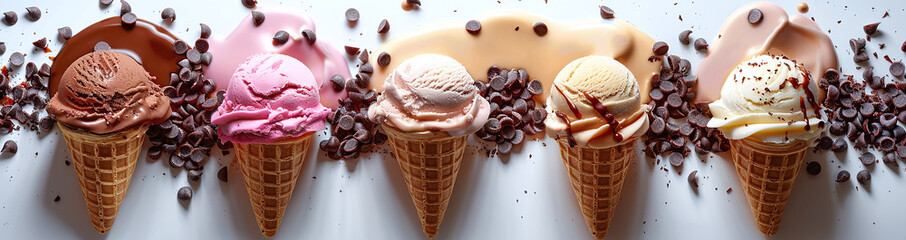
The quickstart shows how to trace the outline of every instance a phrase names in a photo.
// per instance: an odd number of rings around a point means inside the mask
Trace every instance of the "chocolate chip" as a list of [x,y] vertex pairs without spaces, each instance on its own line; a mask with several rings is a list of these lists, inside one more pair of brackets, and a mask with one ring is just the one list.
[[19,52],[15,52],[10,56],[9,61],[9,63],[13,66],[18,67],[22,66],[25,62],[23,54]]
[[419,6],[421,6],[421,1],[419,0],[406,0],[406,3],[409,4]]
[[44,132],[48,132],[52,130],[54,126],[56,121],[52,118],[48,116],[44,116],[39,122],[39,128]]
[[265,16],[264,14],[258,11],[253,11],[251,12],[252,16],[252,19],[255,26],[259,26],[264,22],[266,17]]
[[896,126],[897,122],[896,116],[892,113],[885,113],[880,116],[880,122],[883,128],[888,130],[893,129],[898,126],[897,125]]
[[273,38],[273,43],[274,41],[275,45],[282,45],[286,43],[289,39],[289,34],[286,32],[282,30],[276,33]]
[[204,38],[205,39],[210,37],[212,31],[211,30],[209,26],[203,23],[200,23],[200,38]]
[[173,156],[172,154],[169,160],[169,163],[172,168],[183,168],[181,167],[185,166],[185,160],[177,155],[174,154]]
[[358,10],[354,8],[350,8],[346,10],[345,15],[346,20],[350,22],[356,22],[359,20],[360,16],[360,14]]
[[691,30],[685,30],[681,32],[678,37],[679,42],[684,45],[687,45],[691,43],[691,39],[690,36],[692,32]]
[[195,49],[200,53],[206,53],[209,49],[210,44],[209,43],[206,39],[202,38],[201,39],[197,39],[194,46],[195,46]]
[[186,52],[186,58],[193,64],[197,64],[200,62],[201,58],[201,54],[195,49],[191,49]]
[[247,8],[252,9],[250,8],[255,8],[257,4],[257,0],[241,0],[242,5]]
[[748,22],[752,24],[757,24],[761,22],[763,18],[763,14],[761,10],[756,8],[749,11],[748,16]]
[[107,42],[101,41],[97,43],[96,43],[93,49],[95,50],[93,51],[107,51],[111,50],[111,49],[110,45]]
[[883,162],[888,165],[896,167],[898,164],[897,160],[898,158],[896,154],[897,153],[890,152],[885,154],[884,155],[882,158]]
[[341,75],[339,74],[335,74],[330,80],[333,84],[333,89],[336,91],[340,91],[344,88],[346,83],[346,79]]
[[190,160],[196,163],[200,163],[204,160],[206,155],[203,150],[199,148],[196,148],[192,150],[190,154]]
[[228,168],[226,165],[218,170],[217,176],[220,181],[223,182],[228,182]]
[[865,152],[858,158],[861,160],[862,164],[867,166],[870,165],[871,165],[876,161],[875,156],[875,155],[869,152]]
[[0,152],[5,153],[16,154],[18,150],[18,147],[16,142],[12,140],[7,140],[4,144]]
[[53,201],[56,202],[58,202],[62,199],[61,198],[58,194],[54,199]]
[[832,151],[837,152],[843,152],[847,150],[848,146],[847,142],[843,139],[842,138],[838,138],[834,140],[834,142],[833,146],[831,149]]
[[702,51],[707,50],[709,46],[705,39],[701,38],[697,38],[694,43],[694,47],[696,51]]
[[847,182],[850,178],[850,173],[846,170],[840,170],[842,171],[838,172],[835,182],[840,183]]
[[878,27],[880,23],[881,22],[878,22],[869,24],[863,26],[863,31],[866,33],[864,34],[870,35],[868,36],[874,35],[877,33]]
[[871,175],[869,171],[867,170],[862,170],[857,173],[857,179],[859,183],[864,185],[868,183],[871,179]]
[[860,114],[864,117],[869,117],[873,115],[875,111],[875,108],[873,104],[869,102],[864,102],[866,103],[861,104],[859,111]]
[[[850,39],[849,41],[852,52],[857,55],[862,54],[864,53],[864,49],[866,45],[866,40],[862,38],[856,38],[854,39]],[[867,56],[867,55],[868,54],[864,55]]]
[[184,201],[192,200],[191,199],[193,195],[193,191],[192,188],[188,187],[189,186],[184,186],[178,190],[177,196],[179,200]]
[[187,174],[187,179],[191,181],[198,181],[200,180],[203,173],[203,171],[199,170],[189,170]]
[[898,156],[899,157],[905,159],[906,159],[906,146],[902,145],[896,147],[896,152]]
[[682,166],[684,157],[683,157],[681,153],[677,152],[672,152],[669,156],[668,158],[670,163],[673,167],[680,167]]
[[542,22],[535,22],[533,25],[533,29],[535,33],[539,36],[544,36],[547,34],[548,30],[548,28],[546,24]]
[[893,138],[889,137],[882,137],[878,142],[878,146],[882,151],[887,152],[891,152],[894,150],[895,146],[895,141]]
[[699,185],[699,181],[697,177],[697,170],[694,170],[688,175],[687,180],[690,186],[697,188]]
[[821,171],[821,165],[816,161],[812,161],[807,164],[806,171],[811,175],[818,175]]
[[47,47],[47,40],[46,38],[42,38],[38,40],[33,42],[33,45],[38,48],[43,49]]
[[356,152],[359,148],[359,141],[353,138],[343,141],[341,144],[342,151],[348,153]]
[[175,21],[176,15],[175,10],[172,8],[165,8],[161,13],[161,18],[166,21],[171,22]]
[[0,55],[6,54],[5,53],[6,49],[6,45],[5,42],[0,42]]
[[344,49],[348,56],[354,56],[359,53],[360,48],[346,45],[345,47],[344,45]]
[[906,68],[902,62],[893,62],[889,68],[891,75],[898,78],[903,76],[904,74],[904,70],[906,70]]
[[[72,31],[70,27],[66,26],[67,27],[58,28],[58,34],[62,39],[67,40],[71,38],[72,36]],[[2,54],[1,52],[0,54]]]
[[610,8],[606,6],[601,5],[599,6],[600,10],[600,14],[603,19],[611,19],[615,17],[614,15],[614,11]]
[[104,6],[112,4],[113,0],[99,0],[99,3],[102,5],[106,5]]
[[661,41],[659,41],[655,43],[652,48],[654,55],[660,57],[660,56],[664,56],[668,51],[669,50],[669,46],[665,42]]
[[527,86],[528,87],[527,90],[533,95],[540,95],[543,91],[543,84],[537,79],[532,79]]
[[345,116],[340,117],[338,124],[340,129],[346,130],[347,131],[351,130],[354,126],[355,121],[354,118],[348,115],[343,115]]
[[122,23],[123,24],[129,26],[133,25],[135,24],[137,20],[137,16],[133,13],[129,12],[130,13],[126,13],[121,17]]
[[391,60],[391,55],[386,52],[381,52],[378,57],[378,65],[382,67],[386,67],[390,64]]
[[12,26],[16,24],[18,20],[18,17],[16,13],[12,11],[9,11],[4,13],[4,20],[3,18],[4,23],[8,25],[8,26]]
[[381,34],[384,34],[390,31],[390,25],[388,20],[383,18],[379,24],[377,32]]
[[26,9],[27,13],[26,18],[32,21],[37,21],[41,18],[42,14],[41,10],[37,7],[31,6],[33,7],[27,7]]
[[901,51],[906,52],[906,41],[904,41],[903,45],[901,47]]
[[465,28],[470,34],[477,34],[479,33],[481,29],[481,25],[479,21],[475,20],[471,20],[466,23]]

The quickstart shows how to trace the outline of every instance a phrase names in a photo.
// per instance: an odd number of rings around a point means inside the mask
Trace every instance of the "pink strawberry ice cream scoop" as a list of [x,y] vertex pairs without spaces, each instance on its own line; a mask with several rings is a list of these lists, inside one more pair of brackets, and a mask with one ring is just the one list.
[[224,101],[212,118],[212,123],[217,125],[218,135],[222,141],[231,141],[235,143],[267,143],[297,137],[324,129],[325,119],[329,112],[320,102],[318,83],[309,69],[297,59],[282,54],[261,54],[251,56],[236,69],[229,82]]

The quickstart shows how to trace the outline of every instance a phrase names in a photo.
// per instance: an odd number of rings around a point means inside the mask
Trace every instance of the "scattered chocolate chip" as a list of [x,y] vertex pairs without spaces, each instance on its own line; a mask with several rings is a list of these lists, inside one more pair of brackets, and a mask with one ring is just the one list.
[[5,153],[16,154],[18,150],[18,147],[15,141],[11,140],[7,140],[4,144],[0,152]]
[[305,29],[302,31],[302,35],[305,39],[309,45],[313,45],[316,42],[317,38],[315,32],[310,29]]
[[419,0],[406,0],[407,4],[418,6],[421,6],[421,1]]
[[[858,38],[854,39],[850,39],[849,41],[852,52],[857,55],[862,54],[864,53],[864,49],[866,45],[866,40],[862,38]],[[867,56],[867,55],[868,54],[864,55]]]
[[709,45],[707,44],[706,40],[702,38],[697,38],[694,43],[694,47],[696,51],[703,51],[707,50]]
[[193,194],[193,189],[187,186],[184,186],[178,190],[177,196],[179,200],[183,201],[187,201],[191,199]]
[[217,176],[220,181],[223,182],[228,182],[228,168],[226,165],[218,170]]
[[670,163],[673,167],[680,167],[682,166],[684,157],[683,156],[680,152],[672,152],[669,156],[668,158]]
[[258,26],[262,24],[265,20],[265,15],[262,13],[258,11],[253,11],[251,12],[252,16],[252,19],[255,26]]
[[688,175],[687,180],[690,186],[697,188],[699,185],[699,181],[697,177],[697,170],[694,170]]
[[[67,40],[71,38],[72,36],[72,31],[70,27],[67,26],[65,27],[58,28],[58,34],[62,39]],[[1,52],[0,54],[2,54]]]
[[842,171],[838,172],[835,182],[840,183],[847,182],[850,178],[850,173],[846,170],[840,170]]
[[6,45],[5,42],[0,42],[0,55],[6,54],[5,53],[6,49]]
[[200,180],[203,173],[203,171],[199,170],[189,170],[187,174],[187,179],[191,181],[198,181]]
[[659,41],[655,43],[652,48],[654,55],[658,57],[663,56],[668,52],[669,48],[669,47],[666,42],[661,41]]
[[175,154],[174,154],[170,156],[169,163],[172,168],[182,168],[184,165],[185,167],[185,160],[179,156]]
[[31,6],[33,7],[27,7],[26,9],[27,13],[26,18],[32,21],[37,21],[41,18],[42,14],[41,10],[37,7]]
[[381,34],[384,34],[390,31],[390,25],[388,20],[383,18],[379,24],[377,32]]
[[111,48],[109,44],[103,41],[97,43],[96,44],[93,49],[95,50],[93,51],[107,51],[111,50]]
[[10,56],[9,61],[9,63],[13,66],[18,67],[22,66],[25,62],[23,54],[19,52],[15,52]]
[[867,170],[862,170],[857,173],[857,179],[859,183],[864,185],[868,183],[871,179],[871,175],[869,171]]
[[210,37],[212,31],[211,30],[209,26],[203,23],[200,23],[200,38],[204,38],[205,39]]
[[892,76],[899,78],[903,76],[904,74],[904,70],[906,70],[906,68],[902,62],[895,62],[890,65],[889,70]]
[[123,16],[121,18],[123,24],[129,26],[133,25],[135,24],[137,20],[137,16],[133,13],[129,12],[130,13],[123,14]]
[[867,35],[871,36],[876,34],[879,26],[880,22],[878,22],[869,24],[863,26],[863,30]]
[[359,20],[360,16],[360,14],[358,10],[354,8],[350,8],[346,10],[345,15],[346,20],[350,22],[356,22]]
[[748,16],[748,22],[752,24],[757,24],[761,22],[763,18],[763,14],[761,10],[756,8],[749,11]]
[[901,47],[901,51],[906,52],[906,42],[905,40]]
[[679,34],[678,39],[681,44],[686,45],[690,44],[692,40],[691,40],[690,36],[692,32],[691,30],[684,30]]
[[475,20],[471,20],[466,23],[465,28],[470,34],[477,34],[479,33],[481,29],[481,25],[479,21]]
[[126,1],[124,0],[120,0],[121,4],[120,16],[122,16],[126,14],[127,13],[131,13],[132,11],[131,5]]
[[4,13],[4,20],[3,18],[4,23],[8,25],[8,26],[12,26],[16,24],[18,20],[18,17],[16,13],[12,11],[9,11]]
[[601,5],[600,7],[599,5],[600,10],[600,14],[603,19],[610,19],[614,18],[614,11],[610,8],[606,6]]
[[807,172],[811,175],[818,175],[821,171],[821,165],[816,161],[812,161],[808,163],[806,168]]
[[897,161],[898,157],[897,157],[896,153],[891,152],[887,152],[882,158],[883,162],[887,165],[893,166],[896,167],[898,166],[898,162]]
[[165,8],[161,13],[161,18],[166,21],[171,22],[175,21],[176,15],[175,10],[172,8]]
[[848,146],[847,142],[843,139],[842,138],[838,138],[834,140],[834,143],[831,149],[832,151],[837,152],[843,152],[847,150]]
[[378,57],[378,65],[382,67],[386,67],[390,64],[391,60],[391,55],[386,52],[381,52]]
[[42,38],[38,40],[33,42],[33,45],[38,48],[43,49],[47,47],[47,40],[46,38]]
[[112,4],[113,0],[99,0],[99,3],[102,5],[106,5],[104,6]]
[[278,31],[273,38],[273,43],[274,41],[275,45],[282,45],[286,43],[289,39],[289,34],[286,32],[282,30],[280,31]]
[[199,53],[197,49],[191,49],[186,52],[186,59],[187,59],[193,64],[197,64],[199,63],[201,59],[201,56],[200,51]]
[[247,8],[251,9],[256,7],[257,3],[257,0],[241,0],[242,5]]
[[52,130],[56,122],[55,119],[48,116],[42,117],[38,124],[40,129],[44,132],[48,132]]
[[533,26],[533,29],[535,33],[539,36],[544,36],[547,34],[548,30],[548,28],[546,24],[542,22],[535,22]]
[[344,45],[344,49],[347,54],[347,55],[352,56],[356,56],[356,54],[358,54],[360,50],[360,48],[346,45],[345,47]]

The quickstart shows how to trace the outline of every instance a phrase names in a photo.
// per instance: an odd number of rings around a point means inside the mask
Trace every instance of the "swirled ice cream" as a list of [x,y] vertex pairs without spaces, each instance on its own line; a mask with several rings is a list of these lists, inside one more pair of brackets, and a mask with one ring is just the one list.
[[713,117],[707,127],[717,128],[729,139],[757,138],[765,142],[783,143],[798,139],[809,141],[818,137],[824,124],[818,110],[818,105],[813,94],[817,92],[817,85],[802,65],[783,56],[759,55],[737,66],[731,73],[723,85],[720,98],[709,105]]
[[436,131],[445,131],[454,136],[460,136],[473,133],[480,128],[487,122],[490,111],[489,103],[478,93],[478,89],[473,85],[474,81],[463,65],[451,58],[443,55],[433,54],[421,54],[406,60],[397,67],[389,78],[384,82],[383,93],[369,109],[368,116],[373,121],[391,126],[407,132]]
[[554,80],[550,96],[547,101],[548,116],[545,121],[549,135],[558,138],[566,137],[576,145],[599,148],[605,148],[614,146],[642,135],[648,130],[649,120],[647,115],[648,105],[642,105],[638,82],[630,70],[619,62],[609,57],[599,56],[587,56],[573,61],[563,68]]

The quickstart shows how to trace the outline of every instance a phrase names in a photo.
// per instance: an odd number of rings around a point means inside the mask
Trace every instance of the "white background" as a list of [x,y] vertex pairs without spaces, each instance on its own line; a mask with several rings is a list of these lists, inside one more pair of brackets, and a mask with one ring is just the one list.
[[[17,140],[19,147],[18,155],[0,154],[0,239],[261,239],[238,168],[230,168],[230,183],[221,183],[216,177],[217,170],[233,158],[217,155],[207,163],[201,183],[188,183],[185,171],[170,169],[164,161],[147,161],[142,155],[113,229],[107,235],[98,235],[91,226],[74,171],[63,163],[70,157],[58,129],[46,135],[21,130],[0,137],[0,141]],[[591,239],[568,181],[555,142],[546,138],[527,142],[509,157],[488,159],[480,145],[471,142],[448,211],[436,239]],[[763,239],[756,229],[734,168],[725,155],[690,156],[682,169],[674,169],[665,162],[640,156],[632,166],[607,239]],[[423,239],[424,234],[395,160],[389,154],[366,154],[356,163],[330,160],[320,153],[309,155],[276,239]],[[776,239],[903,239],[902,225],[906,210],[902,203],[906,196],[903,161],[896,169],[880,163],[867,168],[873,173],[870,185],[862,186],[855,182],[855,173],[866,168],[857,160],[858,152],[852,149],[845,154],[809,153],[806,161],[820,161],[824,169],[817,177],[803,173],[799,176]],[[482,12],[495,9],[516,9],[539,13],[555,20],[568,21],[599,18],[597,7],[602,1],[525,0],[451,1],[424,0],[421,10],[406,12],[400,9],[400,1],[336,1],[261,0],[258,7],[276,7],[314,16],[319,40],[332,42],[335,46],[352,45],[374,49],[383,41],[376,31],[378,22],[386,17],[391,23],[390,37],[441,21],[465,21]],[[9,50],[0,59],[4,65],[12,51],[29,52],[28,61],[45,62],[60,49],[56,28],[69,25],[76,32],[94,22],[119,13],[119,1],[107,8],[100,8],[97,1],[2,0],[0,12],[15,10],[21,19],[13,28],[0,23],[0,41],[5,41]],[[700,0],[696,1],[605,1],[619,16],[656,38],[670,44],[671,52],[690,59],[695,67],[704,55],[678,43],[678,32],[692,28],[694,38],[703,37],[712,42],[723,20],[745,1]],[[869,51],[878,51],[878,42],[889,45],[879,53],[899,60],[905,57],[899,49],[906,35],[897,31],[906,20],[905,1],[839,1],[807,1],[811,9],[809,13],[825,31],[829,29],[844,73],[860,76],[851,60],[847,39],[862,36],[862,25],[881,20],[881,35],[868,45]],[[249,11],[236,0],[220,1],[134,0],[130,4],[138,16],[160,24],[160,10],[173,6],[178,20],[167,28],[185,40],[197,39],[199,21],[211,25],[215,36],[226,36]],[[343,14],[348,7],[356,7],[363,17],[353,29],[347,26]],[[52,54],[32,52],[31,42],[42,37],[50,38]],[[177,188],[191,184],[196,196],[185,205],[176,200]],[[24,7],[35,5],[45,12],[36,24],[25,19]],[[849,169],[854,179],[839,185],[832,180],[840,169]],[[686,175],[698,169],[701,187],[696,190],[687,185]],[[872,58],[877,73],[887,73],[888,63]],[[790,13],[796,12],[797,1],[778,3]],[[880,18],[889,9],[890,17]],[[323,132],[315,138],[325,139]]]

